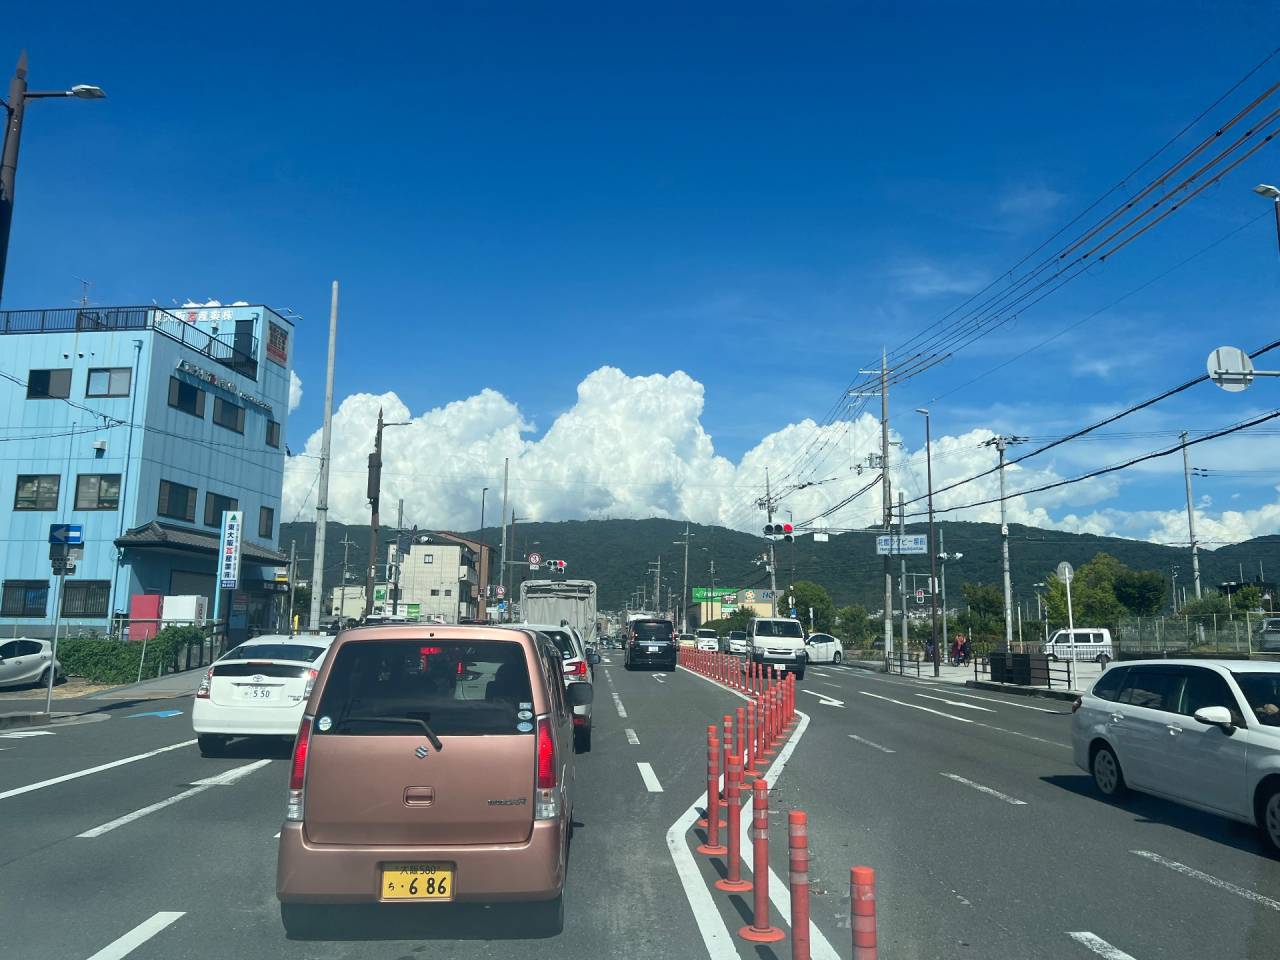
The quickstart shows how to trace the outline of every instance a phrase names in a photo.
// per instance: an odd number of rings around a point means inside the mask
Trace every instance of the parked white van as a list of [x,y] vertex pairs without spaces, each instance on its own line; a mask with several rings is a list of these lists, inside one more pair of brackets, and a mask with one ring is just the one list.
[[1068,660],[1106,662],[1114,659],[1113,641],[1108,628],[1075,628],[1074,630],[1062,629],[1056,631],[1044,645],[1042,652],[1052,660],[1064,659]]

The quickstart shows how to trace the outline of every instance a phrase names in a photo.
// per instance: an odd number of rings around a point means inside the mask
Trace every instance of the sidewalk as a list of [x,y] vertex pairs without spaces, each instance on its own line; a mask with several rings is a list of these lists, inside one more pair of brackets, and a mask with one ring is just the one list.
[[[921,662],[918,677],[920,681],[941,682],[987,690],[1057,699],[1071,700],[1078,696],[1101,675],[1102,665],[1091,662],[1081,662],[1074,665],[1071,689],[1056,681],[1053,687],[1000,683],[994,682],[985,677],[976,678],[973,666],[953,666],[945,663],[940,665],[938,677],[934,677],[932,664]],[[883,660],[857,660],[849,659],[844,662],[849,666],[873,672],[885,672]],[[906,672],[899,674],[896,662],[890,674],[916,680],[915,663],[907,661]]]
[[208,669],[208,665],[186,671],[168,674],[139,682],[111,688],[86,696],[85,700],[155,699],[168,698],[194,694],[201,680]]
[[[193,696],[208,666],[183,672],[165,675],[140,682],[113,687],[71,699],[56,700],[53,720],[120,708],[122,704],[157,699],[165,699]],[[46,724],[50,722],[50,716],[44,713],[44,691],[34,691],[30,699],[0,700],[0,729]]]

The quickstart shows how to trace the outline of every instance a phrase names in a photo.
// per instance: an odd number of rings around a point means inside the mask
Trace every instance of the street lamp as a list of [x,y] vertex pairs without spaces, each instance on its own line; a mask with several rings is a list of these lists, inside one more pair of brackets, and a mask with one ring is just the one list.
[[103,99],[106,95],[102,88],[92,85],[78,84],[64,91],[28,91],[27,86],[27,55],[25,49],[20,55],[15,72],[10,84],[8,101],[4,103],[7,113],[7,120],[3,151],[0,161],[0,298],[2,294],[13,209],[19,148],[26,102],[30,100],[73,97],[84,100]]
[[[382,435],[385,427],[412,425],[412,421],[384,422],[382,409],[380,408],[376,427],[374,451],[368,456],[368,473],[367,496],[371,511],[370,540],[370,554],[366,580],[365,618],[372,613],[378,555],[380,551],[379,543],[380,527],[379,513],[382,458]],[[393,605],[397,604],[397,598],[393,598]]]
[[917,407],[916,412],[924,416],[925,420],[929,527],[930,578],[931,634],[933,649],[933,665],[935,678],[940,675],[940,664],[941,654],[938,637],[937,598],[937,558],[935,544],[935,519],[934,515],[931,461],[931,422],[929,409]]
[[1259,184],[1253,188],[1254,192],[1261,196],[1272,200],[1276,218],[1278,244],[1280,244],[1280,189],[1274,186],[1267,184]]

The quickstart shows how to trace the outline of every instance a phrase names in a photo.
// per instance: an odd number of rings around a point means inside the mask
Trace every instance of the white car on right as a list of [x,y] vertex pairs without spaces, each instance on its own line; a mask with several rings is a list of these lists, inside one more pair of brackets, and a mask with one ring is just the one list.
[[1116,800],[1129,788],[1255,826],[1272,854],[1280,857],[1280,662],[1172,659],[1125,662],[1112,666],[1073,704],[1072,735],[1075,764],[1090,773],[1101,795]]
[[843,647],[839,639],[829,634],[815,633],[810,635],[805,639],[807,659],[811,663],[822,663],[839,664],[843,657]]

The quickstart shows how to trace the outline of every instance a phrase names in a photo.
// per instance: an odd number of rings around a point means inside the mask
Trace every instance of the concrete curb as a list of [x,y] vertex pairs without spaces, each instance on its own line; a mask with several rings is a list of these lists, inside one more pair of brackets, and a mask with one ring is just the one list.
[[1065,701],[1072,701],[1081,695],[1080,691],[1037,688],[1013,684],[1005,684],[988,681],[966,680],[964,685],[970,688]]
[[50,724],[51,716],[45,713],[19,712],[11,712],[7,713],[0,713],[0,729],[45,725]]

